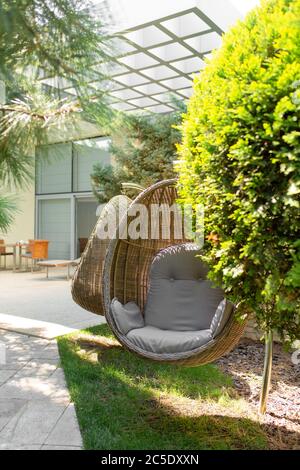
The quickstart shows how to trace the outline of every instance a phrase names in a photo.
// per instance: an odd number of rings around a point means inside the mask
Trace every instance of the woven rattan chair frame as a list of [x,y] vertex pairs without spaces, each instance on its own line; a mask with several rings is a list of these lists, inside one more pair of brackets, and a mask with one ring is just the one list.
[[[115,240],[111,241],[107,250],[104,267],[103,284],[103,290],[106,319],[116,337],[124,347],[142,357],[161,362],[190,366],[195,366],[215,361],[230,350],[236,345],[244,331],[245,322],[236,321],[234,313],[219,336],[215,338],[205,345],[191,351],[168,354],[157,354],[146,351],[132,344],[130,340],[119,332],[116,326],[110,307],[112,299],[116,297],[120,302],[125,303],[131,301],[135,301],[143,311],[149,288],[149,274],[152,261],[158,251],[169,246],[190,242],[184,235],[180,238],[175,238],[174,227],[170,227],[170,234],[169,238],[131,240],[129,236],[125,239],[120,236],[129,225],[132,219],[130,216],[124,218]],[[168,180],[157,183],[144,191],[133,201],[131,207],[136,204],[144,204],[149,212],[152,203],[173,205],[177,199],[176,180]],[[159,221],[161,231],[161,221],[161,217]]]
[[106,253],[110,240],[109,238],[98,238],[99,229],[108,221],[106,215],[110,208],[119,211],[120,216],[125,213],[127,208],[131,201],[128,197],[123,195],[112,198],[104,208],[90,236],[84,251],[81,256],[80,262],[73,277],[72,286],[72,296],[74,301],[83,308],[96,314],[100,315],[104,315],[104,311],[102,285],[103,270]]

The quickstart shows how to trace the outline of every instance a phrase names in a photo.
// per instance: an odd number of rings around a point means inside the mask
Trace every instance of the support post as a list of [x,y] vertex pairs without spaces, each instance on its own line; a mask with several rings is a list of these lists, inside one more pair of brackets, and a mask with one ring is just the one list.
[[261,414],[265,414],[267,406],[267,403],[270,386],[271,380],[272,367],[273,347],[273,333],[271,329],[265,333],[265,348],[264,369],[263,374],[261,394],[260,399],[259,410]]

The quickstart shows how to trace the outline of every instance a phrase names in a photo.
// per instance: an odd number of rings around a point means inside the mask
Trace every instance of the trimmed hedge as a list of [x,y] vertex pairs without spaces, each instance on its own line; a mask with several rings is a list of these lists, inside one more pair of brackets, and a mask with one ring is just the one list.
[[246,309],[254,310],[260,327],[275,330],[286,340],[292,341],[300,336],[299,312],[300,272],[300,144],[299,119],[300,101],[300,0],[268,0],[251,12],[224,36],[222,48],[216,51],[207,66],[195,80],[194,89],[182,127],[183,139],[179,149],[181,163],[178,167],[180,197],[183,202],[195,204],[204,203],[206,239],[204,247],[204,256],[211,266],[211,276],[218,284],[223,286],[233,300],[243,300]]

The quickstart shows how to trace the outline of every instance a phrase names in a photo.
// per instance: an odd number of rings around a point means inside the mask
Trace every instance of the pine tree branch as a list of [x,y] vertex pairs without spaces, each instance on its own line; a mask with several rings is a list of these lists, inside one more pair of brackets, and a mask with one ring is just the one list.
[[46,121],[56,116],[69,114],[82,111],[81,107],[78,101],[74,103],[70,103],[52,111],[44,113],[33,111],[25,107],[23,107],[18,104],[18,106],[8,105],[4,105],[0,106],[0,112],[7,113],[18,113],[23,114]]

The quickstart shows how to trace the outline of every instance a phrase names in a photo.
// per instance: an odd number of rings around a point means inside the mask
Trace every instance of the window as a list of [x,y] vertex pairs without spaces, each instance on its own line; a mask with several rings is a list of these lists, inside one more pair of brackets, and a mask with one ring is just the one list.
[[37,160],[36,169],[36,190],[37,194],[45,194],[64,193],[72,191],[72,181],[71,177],[72,173],[72,143],[65,143],[63,144],[56,144],[37,148],[36,155]]
[[82,140],[71,143],[55,144],[45,146],[41,146],[36,149],[36,194],[54,194],[78,192],[90,192],[92,189],[90,176],[93,170],[94,164],[99,163],[106,165],[110,163],[109,146],[109,139],[105,137]]
[[108,151],[109,147],[109,140],[106,138],[100,138],[96,139],[90,139],[74,142],[73,147],[73,192],[90,191],[92,190],[90,176],[93,170],[94,164],[99,163],[107,166],[110,162],[110,156]]

